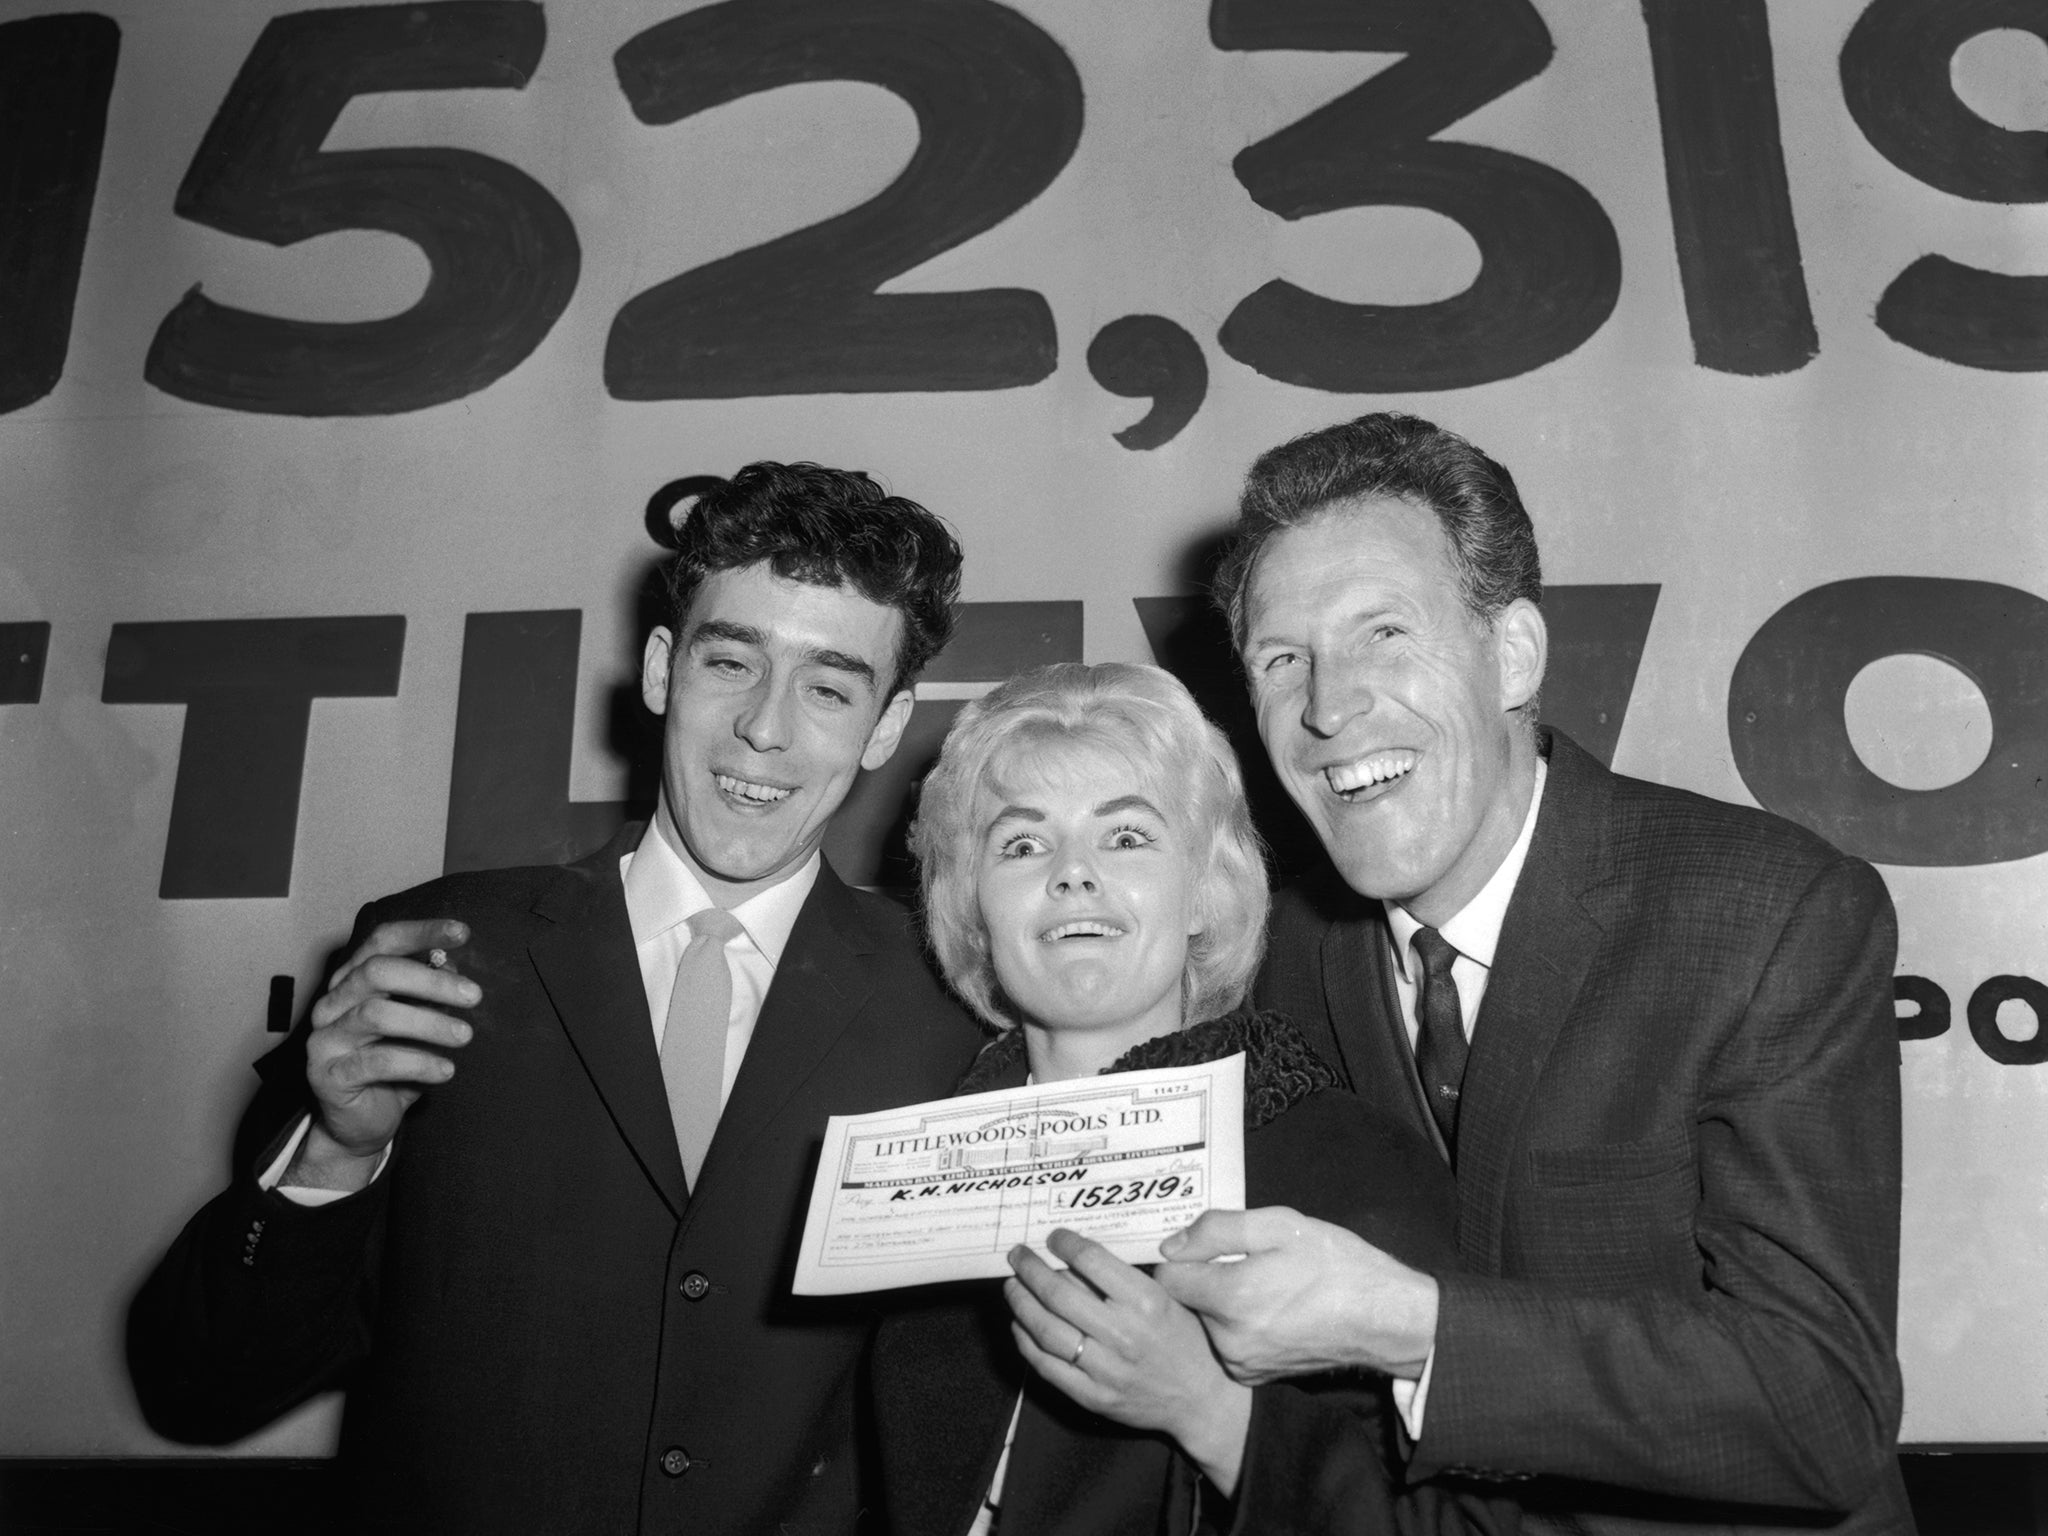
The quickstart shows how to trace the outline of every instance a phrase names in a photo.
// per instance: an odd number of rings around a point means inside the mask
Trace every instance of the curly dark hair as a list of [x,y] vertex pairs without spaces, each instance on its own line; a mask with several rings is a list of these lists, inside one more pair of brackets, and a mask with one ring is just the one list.
[[672,625],[680,635],[696,590],[709,574],[767,561],[775,576],[821,586],[850,587],[872,602],[895,609],[904,620],[890,695],[910,685],[952,636],[962,560],[959,544],[943,521],[914,501],[890,494],[865,472],[835,469],[808,462],[762,462],[750,464],[701,495],[675,532],[676,556],[666,575]]
[[1277,532],[1307,524],[1332,506],[1373,497],[1395,498],[1434,512],[1448,540],[1465,604],[1474,616],[1488,624],[1518,598],[1540,603],[1543,581],[1533,527],[1509,471],[1463,438],[1425,420],[1400,413],[1374,413],[1299,436],[1259,456],[1248,473],[1231,542],[1212,583],[1213,597],[1228,619],[1234,643],[1241,649],[1246,639],[1245,599],[1261,552]]

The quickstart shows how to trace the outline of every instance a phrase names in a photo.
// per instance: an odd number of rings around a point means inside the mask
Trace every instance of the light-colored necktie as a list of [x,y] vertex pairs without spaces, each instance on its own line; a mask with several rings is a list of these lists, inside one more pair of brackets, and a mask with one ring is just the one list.
[[726,1043],[732,996],[731,977],[725,955],[726,942],[744,930],[729,910],[711,906],[686,920],[691,936],[679,962],[664,1029],[660,1055],[663,1078],[686,1177],[693,1190],[720,1115]]

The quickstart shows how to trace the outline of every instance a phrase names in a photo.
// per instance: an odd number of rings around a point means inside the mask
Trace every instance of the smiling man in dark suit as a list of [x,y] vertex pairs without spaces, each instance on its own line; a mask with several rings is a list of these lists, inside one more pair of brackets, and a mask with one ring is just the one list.
[[859,1309],[791,1297],[788,1282],[809,1173],[827,1116],[945,1095],[973,1053],[979,1033],[929,976],[898,908],[844,886],[819,853],[825,831],[859,772],[888,760],[910,715],[914,677],[949,636],[961,555],[941,522],[861,475],[812,465],[753,464],[699,501],[679,530],[670,621],[647,637],[642,696],[666,722],[657,818],[574,865],[454,875],[364,909],[354,950],[300,1032],[258,1066],[265,1082],[242,1126],[235,1183],[195,1217],[140,1294],[130,1317],[130,1366],[149,1421],[172,1437],[214,1442],[244,1435],[315,1391],[347,1387],[342,1446],[365,1530],[433,1533],[845,1533],[860,1517],[852,1385],[867,1320]]
[[1616,775],[1535,718],[1547,647],[1535,537],[1508,472],[1460,438],[1411,417],[1375,414],[1283,444],[1254,465],[1220,584],[1274,769],[1321,839],[1339,880],[1279,901],[1260,1002],[1291,1014],[1360,1091],[1432,1134],[1456,1174],[1463,1273],[1421,1274],[1339,1230],[1280,1209],[1208,1215],[1170,1249],[1161,1283],[1201,1314],[1230,1370],[1248,1382],[1353,1366],[1390,1373],[1411,1442],[1410,1476],[1498,1480],[1515,1489],[1530,1531],[1912,1530],[1894,1451],[1902,1395],[1894,1348],[1899,1192],[1898,1069],[1890,983],[1896,936],[1889,899],[1875,871],[1778,818]]

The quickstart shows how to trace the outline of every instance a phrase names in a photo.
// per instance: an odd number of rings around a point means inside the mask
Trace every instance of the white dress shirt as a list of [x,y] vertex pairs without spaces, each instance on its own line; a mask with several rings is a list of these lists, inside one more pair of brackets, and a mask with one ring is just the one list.
[[[1528,853],[1547,776],[1547,764],[1539,756],[1530,802],[1516,842],[1480,891],[1436,931],[1457,951],[1451,974],[1458,993],[1462,1028],[1468,1042],[1472,1039],[1507,910]],[[1396,990],[1410,1049],[1418,1040],[1417,981],[1419,961],[1413,959],[1413,936],[1424,925],[1397,903],[1386,900],[1385,907],[1393,940]],[[1417,1381],[1396,1377],[1391,1383],[1395,1403],[1411,1438],[1419,1440],[1434,1357],[1433,1345]]]
[[[620,874],[658,1056],[677,968],[689,938],[686,919],[715,904],[690,866],[659,832],[658,820],[650,821],[638,846],[620,860]],[[731,908],[743,930],[724,946],[733,984],[720,1104],[728,1100],[774,975],[802,907],[817,882],[822,856],[816,851],[790,876]],[[311,1126],[311,1115],[303,1116],[280,1152],[259,1177],[259,1185],[309,1207],[346,1197],[346,1191],[287,1185],[279,1182]],[[381,1176],[392,1150],[387,1145],[370,1182]]]
[[[714,904],[694,872],[651,822],[637,849],[621,860],[620,872],[658,1054],[678,965],[690,938],[686,920]],[[816,850],[794,874],[731,908],[743,930],[724,946],[733,988],[720,1103],[729,1098],[773,977],[801,909],[816,883],[822,859]]]

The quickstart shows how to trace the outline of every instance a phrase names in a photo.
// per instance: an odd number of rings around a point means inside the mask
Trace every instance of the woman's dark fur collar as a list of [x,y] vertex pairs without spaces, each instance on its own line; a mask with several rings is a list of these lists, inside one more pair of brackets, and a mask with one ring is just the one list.
[[[1244,1011],[1145,1041],[1120,1057],[1107,1071],[1118,1072],[1192,1065],[1243,1052],[1246,1057],[1246,1129],[1261,1127],[1316,1091],[1339,1086],[1339,1078],[1284,1016],[1276,1013]],[[955,1091],[968,1094],[1021,1082],[1026,1057],[1023,1030],[1009,1029],[984,1047]]]

